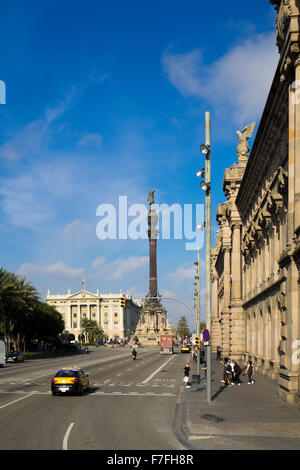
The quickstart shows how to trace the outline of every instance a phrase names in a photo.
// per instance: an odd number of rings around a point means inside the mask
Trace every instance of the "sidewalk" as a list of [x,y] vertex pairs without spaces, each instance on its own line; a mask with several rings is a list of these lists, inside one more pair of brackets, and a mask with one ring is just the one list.
[[[272,380],[268,377],[256,372],[254,378],[256,382],[252,385],[248,385],[247,376],[243,376],[244,370],[242,365],[241,385],[225,386],[221,381],[223,377],[223,367],[213,356],[212,365],[212,402],[207,401],[206,385],[204,383],[204,372],[200,368],[201,378],[200,384],[194,384],[188,389],[183,389],[183,400],[181,404],[181,431],[190,448],[215,449],[225,447],[229,441],[232,449],[285,449],[300,449],[300,405],[289,405],[277,397],[277,382]],[[197,367],[192,362],[191,369],[191,376],[197,373]]]

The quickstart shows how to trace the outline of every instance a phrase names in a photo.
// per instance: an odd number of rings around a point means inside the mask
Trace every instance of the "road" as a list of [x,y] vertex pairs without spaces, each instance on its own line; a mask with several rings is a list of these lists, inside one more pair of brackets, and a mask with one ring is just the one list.
[[[92,347],[89,355],[83,354],[67,357],[35,359],[16,364],[8,364],[0,370],[0,415],[1,429],[6,431],[0,433],[0,450],[184,450],[185,448],[174,435],[173,429],[174,415],[177,401],[183,386],[183,368],[188,356],[179,354],[171,356],[161,356],[157,350],[138,349],[137,361],[132,361],[130,349],[120,347],[112,349],[101,347],[97,349]],[[50,389],[51,378],[60,367],[81,366],[89,375],[91,389],[83,396],[52,396]]]

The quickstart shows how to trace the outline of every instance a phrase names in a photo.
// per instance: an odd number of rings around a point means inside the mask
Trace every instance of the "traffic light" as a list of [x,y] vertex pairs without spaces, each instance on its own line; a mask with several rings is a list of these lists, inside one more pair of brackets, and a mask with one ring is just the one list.
[[126,306],[126,299],[124,295],[121,299],[121,304],[122,308],[125,308]]
[[195,337],[195,347],[198,348],[200,347],[200,338],[199,337]]

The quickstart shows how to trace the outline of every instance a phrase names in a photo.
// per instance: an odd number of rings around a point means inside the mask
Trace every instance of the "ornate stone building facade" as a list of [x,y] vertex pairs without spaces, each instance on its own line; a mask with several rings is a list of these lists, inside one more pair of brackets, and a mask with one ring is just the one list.
[[239,134],[238,163],[225,170],[223,185],[226,202],[218,206],[217,219],[220,228],[212,254],[213,316],[213,345],[223,347],[223,354],[239,361],[251,359],[260,371],[278,381],[278,395],[289,402],[300,401],[299,345],[300,329],[300,115],[300,0],[270,0],[278,12],[276,25],[279,62],[249,157],[248,152],[247,138]]
[[[104,332],[105,336],[108,340],[118,338],[130,337],[135,331],[141,313],[142,303],[140,299],[133,299],[121,292],[118,294],[100,294],[98,290],[96,294],[84,290],[72,294],[70,290],[66,295],[53,294],[51,295],[49,290],[46,298],[46,302],[55,307],[62,315],[65,325],[65,331],[73,335],[76,340],[82,331],[81,326],[82,319],[86,319],[96,321],[99,326]],[[121,297],[126,296],[126,308],[121,307]]]

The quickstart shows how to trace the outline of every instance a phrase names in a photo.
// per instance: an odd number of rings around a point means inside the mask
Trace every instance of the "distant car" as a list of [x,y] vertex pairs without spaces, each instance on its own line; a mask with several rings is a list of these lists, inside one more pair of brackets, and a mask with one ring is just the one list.
[[11,362],[13,363],[20,362],[24,362],[24,354],[23,352],[15,351],[17,352],[12,352],[8,353],[6,357],[6,361],[7,363]]
[[52,395],[63,394],[67,394],[69,393],[83,395],[85,391],[89,390],[89,376],[80,368],[71,368],[67,369],[61,369],[57,371],[51,382],[51,389]]
[[181,353],[190,353],[191,349],[191,346],[186,344],[187,345],[183,345],[181,348]]

